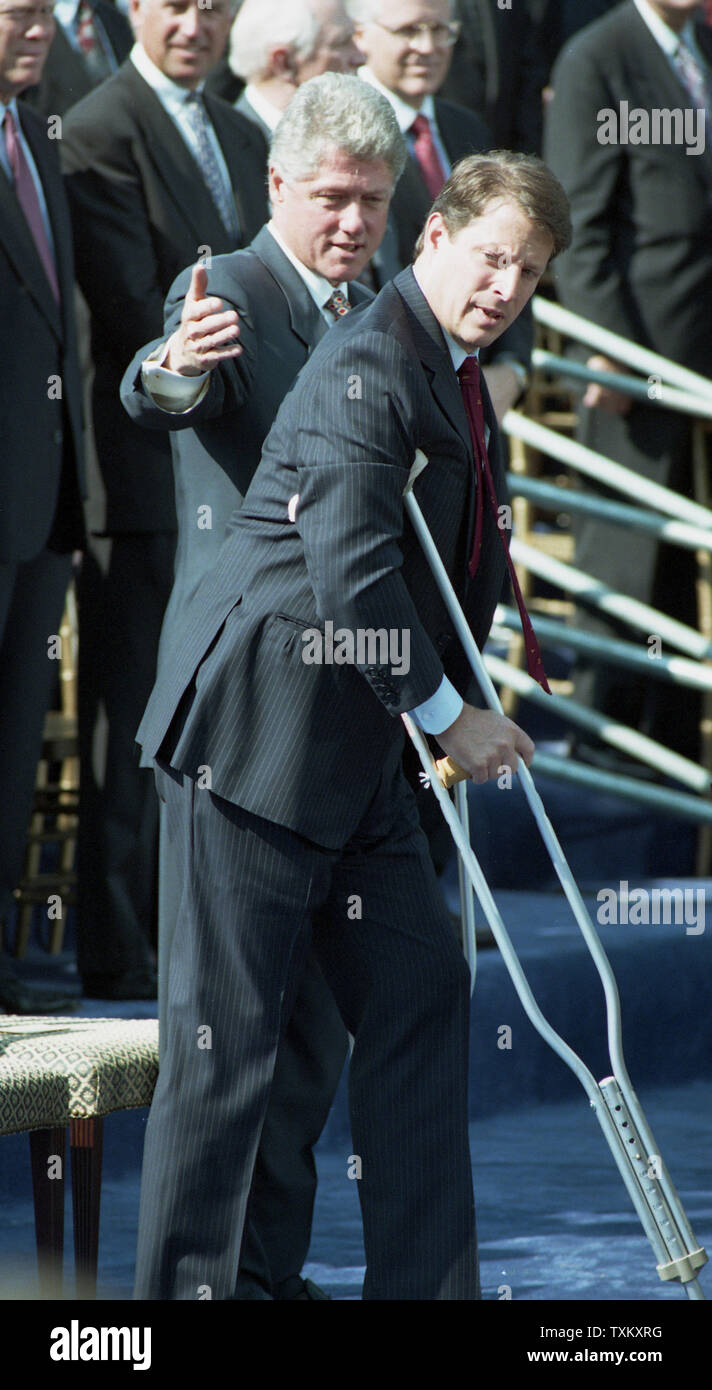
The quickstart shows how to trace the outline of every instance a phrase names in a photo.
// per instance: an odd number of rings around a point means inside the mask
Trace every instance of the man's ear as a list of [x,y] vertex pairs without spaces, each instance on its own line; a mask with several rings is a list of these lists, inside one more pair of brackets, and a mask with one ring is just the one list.
[[268,177],[269,200],[271,205],[282,202],[282,191],[284,184],[284,179],[273,166],[269,166]]

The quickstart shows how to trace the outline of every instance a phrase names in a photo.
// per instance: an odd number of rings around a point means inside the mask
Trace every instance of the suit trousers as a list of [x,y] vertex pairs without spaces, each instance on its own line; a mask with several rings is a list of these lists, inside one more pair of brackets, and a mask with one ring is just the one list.
[[26,833],[32,806],[37,765],[41,750],[44,719],[58,674],[58,661],[51,658],[49,639],[58,634],[72,566],[71,556],[44,549],[30,561],[19,563],[0,563],[0,803],[3,809],[0,836],[0,922],[13,904],[12,894],[22,874]]
[[354,1041],[349,1081],[353,1153],[357,1158],[367,1266],[364,1299],[474,1299],[479,1296],[475,1220],[467,1126],[469,1009],[469,974],[440,893],[410,791],[399,768],[385,777],[357,832],[341,850],[328,850],[220,798],[172,770],[158,767],[162,795],[171,781],[180,804],[184,868],[183,893],[170,959],[168,1044],[148,1121],[141,1192],[135,1297],[157,1299],[235,1298],[243,1229],[260,1137],[268,1109],[280,1036],[290,1020],[311,944]]
[[[308,1257],[317,1180],[313,1149],[327,1120],[347,1053],[347,1035],[337,1005],[312,950],[308,957],[292,1013],[278,1047],[270,1096],[257,1155],[236,1296],[246,1299],[287,1296]],[[180,908],[182,863],[175,837],[180,833],[180,794],[169,777],[159,779],[166,800],[161,802],[159,841],[159,907],[158,972],[159,1058],[163,1066],[168,1042],[168,989],[170,953]]]
[[79,880],[77,924],[78,970],[83,979],[145,970],[153,965],[156,930],[158,867],[158,803],[151,769],[140,767],[135,735],[154,683],[162,620],[172,583],[175,535],[169,532],[93,538],[84,559],[77,587],[80,630],[79,675],[79,728],[81,765],[80,822],[77,852]]

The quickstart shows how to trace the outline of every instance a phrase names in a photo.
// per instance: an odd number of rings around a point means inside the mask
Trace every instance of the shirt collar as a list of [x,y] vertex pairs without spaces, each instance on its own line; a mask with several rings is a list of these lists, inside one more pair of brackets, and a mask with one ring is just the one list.
[[321,310],[336,288],[348,299],[348,285],[345,281],[335,287],[325,278],[302,263],[285,242],[274,225],[273,219],[267,223],[267,229],[302,279],[317,307]]
[[71,28],[75,21],[81,0],[56,0],[54,12],[55,17],[64,29]]
[[681,42],[694,45],[694,26],[691,19],[687,22],[680,34],[672,30],[648,4],[646,0],[633,0],[636,8],[649,29],[653,37],[669,58],[674,58]]
[[251,105],[257,114],[268,127],[272,134],[285,113],[263,95],[255,85],[248,83],[245,88],[243,94],[245,98]]
[[402,99],[398,94],[387,88],[379,81],[367,66],[363,66],[358,71],[358,75],[386,97],[392,105],[401,133],[406,134],[419,114],[425,115],[431,123],[435,123],[435,111],[433,95],[428,94],[424,97],[420,107],[416,110]]
[[[175,109],[184,107],[190,90],[167,77],[150,59],[141,44],[136,42],[131,50],[129,57],[139,73],[160,98],[170,107]],[[195,90],[202,93],[204,82],[200,82]]]

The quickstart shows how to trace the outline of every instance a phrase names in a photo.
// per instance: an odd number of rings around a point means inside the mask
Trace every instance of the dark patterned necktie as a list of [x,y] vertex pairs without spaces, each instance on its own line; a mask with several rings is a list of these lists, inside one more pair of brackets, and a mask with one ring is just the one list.
[[524,637],[528,672],[547,693],[551,693],[545,672],[538,643],[531,624],[509,549],[508,542],[500,522],[499,505],[486,449],[484,411],[481,397],[480,368],[476,358],[469,356],[457,371],[471,435],[478,476],[475,501],[475,526],[472,552],[468,568],[473,578],[480,561],[485,495],[504,550],[507,567],[518,608]]
[[691,50],[684,42],[680,41],[674,56],[675,67],[682,83],[697,108],[705,110],[709,118],[712,114],[712,89],[707,75]]
[[349,313],[352,306],[346,296],[340,290],[334,290],[322,308],[331,312],[336,319],[344,316]]
[[17,199],[26,220],[55,299],[60,303],[60,295],[54,258],[45,226],[39,198],[30,167],[18,138],[16,125],[11,111],[7,109],[5,113],[4,122],[5,141]]
[[237,242],[239,235],[239,224],[232,194],[228,194],[209,135],[209,120],[201,94],[195,91],[186,94],[185,109],[198,146],[200,167],[207,186],[227,233]]
[[434,141],[429,119],[421,113],[415,119],[412,124],[411,129],[415,136],[414,152],[424,180],[430,194],[433,199],[438,197],[446,181],[446,176]]

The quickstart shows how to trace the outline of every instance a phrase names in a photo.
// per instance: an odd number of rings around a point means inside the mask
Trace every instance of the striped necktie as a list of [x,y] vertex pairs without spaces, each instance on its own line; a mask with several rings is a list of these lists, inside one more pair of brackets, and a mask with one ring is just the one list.
[[209,135],[209,120],[200,92],[192,91],[187,93],[185,101],[185,110],[198,147],[200,167],[207,186],[227,233],[237,242],[239,238],[239,225],[232,192],[228,193]]
[[45,226],[40,201],[30,167],[18,138],[17,129],[12,113],[8,108],[5,113],[4,121],[5,141],[17,199],[26,220],[55,299],[59,304],[60,296],[55,261]]
[[526,607],[503,528],[500,524],[499,505],[486,449],[484,411],[481,397],[480,368],[476,357],[467,357],[458,371],[458,376],[468,420],[476,465],[479,470],[475,498],[476,509],[473,548],[468,568],[471,578],[476,574],[481,552],[485,496],[504,550],[506,563],[519,612],[524,638],[528,672],[547,693],[551,693],[545,672],[538,643]]

